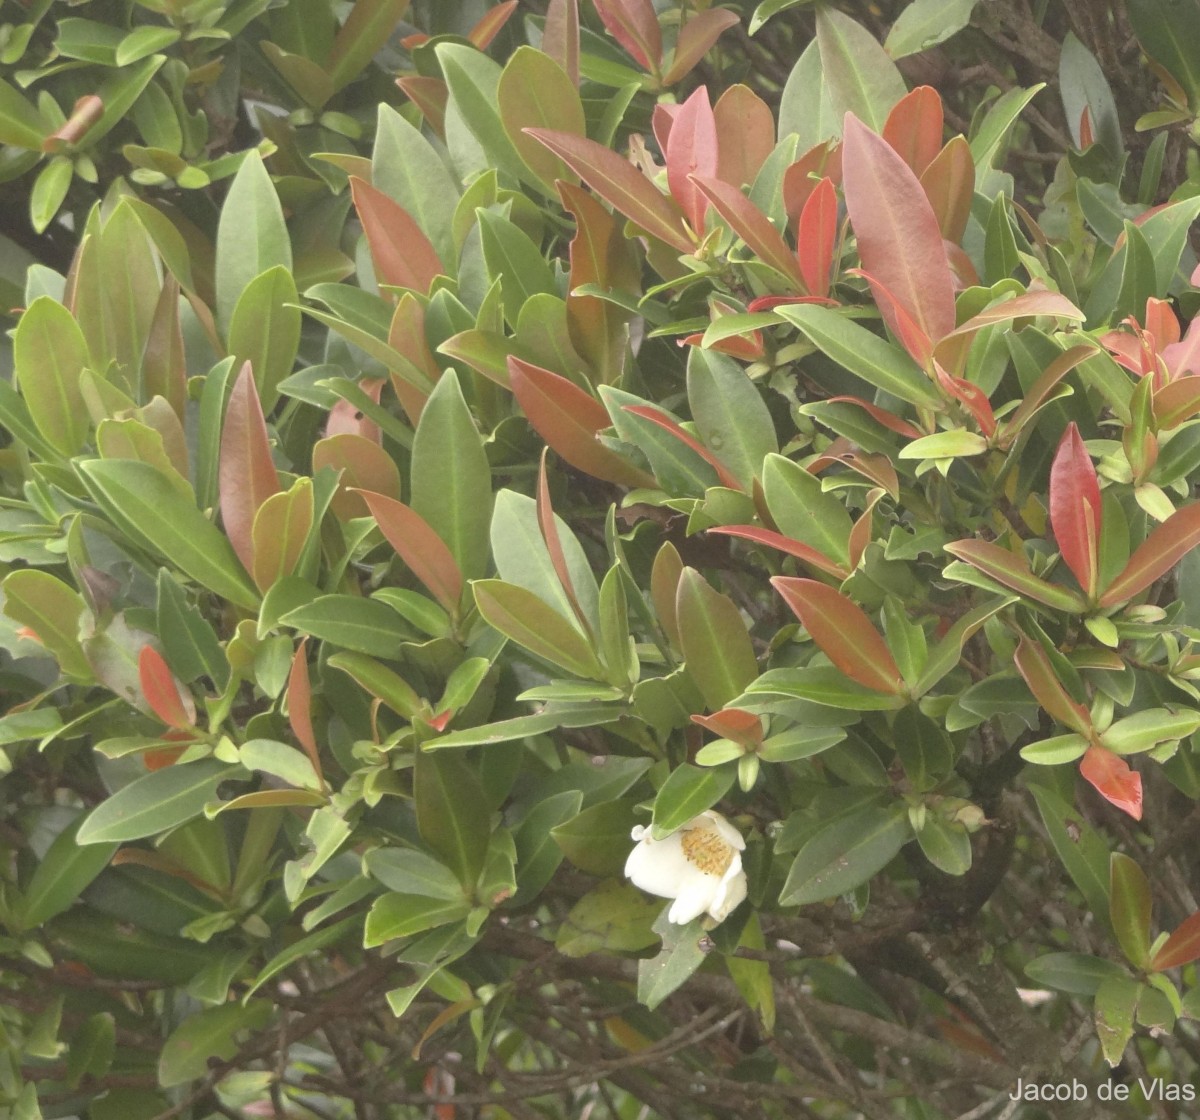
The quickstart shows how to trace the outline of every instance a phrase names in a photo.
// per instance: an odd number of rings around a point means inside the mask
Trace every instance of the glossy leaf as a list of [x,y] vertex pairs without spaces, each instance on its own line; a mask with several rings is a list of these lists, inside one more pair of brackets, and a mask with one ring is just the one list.
[[350,176],[350,182],[353,200],[369,246],[377,278],[380,283],[427,293],[435,278],[445,270],[432,244],[414,220],[404,209],[385,194],[356,176]]
[[195,708],[192,696],[180,686],[159,652],[152,646],[148,644],[141,648],[138,659],[138,669],[142,694],[151,711],[164,723],[171,727],[186,730],[192,728],[195,722]]
[[13,356],[18,384],[32,420],[46,440],[61,454],[69,456],[80,450],[88,432],[88,415],[80,389],[80,375],[89,360],[83,335],[74,318],[64,306],[46,295],[33,301],[18,321],[13,342]]
[[280,490],[278,476],[272,461],[269,441],[260,401],[250,365],[245,363],[231,392],[222,430],[219,475],[221,514],[226,534],[246,570],[254,569],[253,526],[256,514],[265,501]]
[[575,675],[587,679],[602,679],[603,672],[592,648],[574,625],[525,588],[499,580],[477,580],[473,585],[476,604],[482,616],[490,625],[528,650]]
[[279,581],[294,574],[301,560],[312,529],[315,511],[312,479],[299,478],[288,491],[273,494],[262,503],[254,517],[251,536],[253,557],[252,572],[255,583],[264,594]]
[[657,73],[662,56],[662,41],[658,18],[651,0],[594,0],[596,10],[608,31],[644,68]]
[[780,904],[787,906],[817,902],[836,897],[866,882],[892,860],[913,834],[906,813],[900,806],[882,807],[871,806],[849,815],[834,818],[816,831],[798,851],[780,894]]
[[1137,968],[1144,968],[1148,962],[1150,947],[1152,898],[1149,883],[1137,862],[1121,853],[1113,853],[1110,862],[1110,916],[1120,945],[1128,960]]
[[409,0],[355,0],[349,16],[338,32],[333,44],[327,64],[327,69],[335,91],[341,89],[363,73],[377,52],[385,45],[409,6]]
[[501,76],[497,90],[497,103],[501,121],[511,142],[526,165],[541,182],[548,193],[553,191],[555,181],[578,182],[577,177],[561,160],[525,130],[529,128],[539,128],[581,137],[586,135],[584,112],[577,90],[577,83],[572,81],[557,62],[547,54],[529,47],[519,47],[508,61]]
[[718,179],[697,177],[695,181],[698,188],[712,203],[715,209],[734,231],[761,260],[779,272],[799,290],[805,290],[803,277],[795,255],[764,214],[738,189]]
[[[739,22],[738,13],[720,8],[714,8],[693,13],[680,30],[668,70],[663,78],[663,85],[669,87],[685,77],[709,52],[724,32]],[[743,180],[726,179],[737,187]]]
[[64,675],[82,681],[92,680],[93,673],[80,642],[80,631],[87,613],[86,603],[78,592],[50,573],[31,568],[9,572],[3,581],[4,615],[32,631],[35,638],[55,659]]
[[69,908],[109,863],[118,848],[118,843],[83,845],[77,842],[78,830],[85,817],[81,814],[58,834],[38,864],[23,893],[23,901],[18,914],[20,924],[27,929],[35,929]]
[[694,818],[717,803],[733,784],[733,770],[729,767],[719,770],[694,766],[684,763],[674,769],[655,797],[651,834],[656,839],[660,839],[685,826]]
[[1060,442],[1051,470],[1049,496],[1051,524],[1064,561],[1071,569],[1082,588],[1090,598],[1097,591],[1099,541],[1102,525],[1102,507],[1096,471],[1076,427],[1072,421]]
[[1200,912],[1192,914],[1172,932],[1168,938],[1155,953],[1149,963],[1149,968],[1154,971],[1161,971],[1184,966],[1200,957]]
[[969,144],[963,136],[956,136],[950,140],[920,175],[920,184],[934,213],[941,236],[944,240],[956,245],[960,244],[969,219],[975,184],[975,166]]
[[1014,663],[1042,708],[1059,723],[1090,738],[1091,732],[1091,718],[1086,708],[1071,698],[1066,688],[1057,675],[1049,657],[1039,642],[1022,635],[1013,659]]
[[339,594],[332,594],[319,597],[282,615],[279,622],[283,625],[346,649],[382,658],[395,658],[403,642],[410,640],[412,633],[398,613],[379,600]]
[[418,828],[423,839],[456,875],[466,891],[473,890],[486,856],[490,832],[490,822],[487,814],[478,810],[486,801],[486,795],[473,768],[458,755],[445,752],[430,753],[418,751],[415,759],[413,793]]
[[996,544],[979,540],[956,541],[943,547],[946,552],[971,565],[1003,585],[1029,598],[1058,610],[1081,613],[1086,604],[1077,593],[1041,579],[1033,574],[1024,558]]
[[1080,773],[1103,797],[1135,819],[1140,820],[1142,815],[1143,799],[1141,776],[1136,772],[1118,755],[1099,746],[1093,746],[1086,753],[1080,765]]
[[758,665],[745,624],[732,600],[715,590],[695,569],[684,567],[680,578],[676,595],[675,610],[681,645],[689,674],[699,688],[710,711],[720,710],[743,691],[758,674]]
[[1098,604],[1103,608],[1114,606],[1134,597],[1164,575],[1200,542],[1200,503],[1193,503],[1179,509],[1165,521],[1153,529],[1145,541],[1136,549],[1123,570],[1101,594]]

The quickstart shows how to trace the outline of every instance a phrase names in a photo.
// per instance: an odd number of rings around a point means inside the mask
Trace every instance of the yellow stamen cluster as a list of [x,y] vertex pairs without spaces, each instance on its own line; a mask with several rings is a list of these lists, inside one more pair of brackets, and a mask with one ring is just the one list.
[[680,839],[683,852],[688,861],[706,874],[722,876],[730,866],[734,853],[733,849],[715,830],[703,827],[697,827],[685,831]]

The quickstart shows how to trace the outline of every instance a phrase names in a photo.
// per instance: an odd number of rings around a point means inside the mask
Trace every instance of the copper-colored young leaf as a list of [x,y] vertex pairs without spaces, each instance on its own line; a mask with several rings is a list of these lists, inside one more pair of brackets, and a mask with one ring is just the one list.
[[951,396],[963,404],[975,419],[983,435],[990,440],[997,432],[997,422],[987,394],[982,387],[971,381],[953,376],[934,358],[933,362],[934,372],[939,384]]
[[757,544],[776,549],[799,559],[805,563],[838,579],[846,579],[850,573],[848,569],[808,545],[771,530],[750,525],[712,526],[706,532],[737,537],[751,541]]
[[828,296],[838,229],[838,204],[832,180],[826,177],[821,179],[805,204],[799,219],[797,235],[797,257],[806,288],[814,296]]
[[[917,178],[891,146],[850,113],[845,119],[842,161],[843,187],[863,269],[878,280],[934,343],[955,329],[954,285],[937,219]],[[887,308],[880,308],[887,323],[894,326]]]
[[559,456],[576,468],[603,480],[632,487],[656,486],[654,479],[598,442],[596,434],[612,425],[606,409],[594,398],[565,378],[517,358],[509,357],[508,364],[510,383],[519,404],[534,429]]
[[939,93],[930,86],[919,86],[906,95],[891,109],[883,130],[883,137],[901,157],[916,176],[920,177],[941,150],[944,121],[942,101]]
[[996,544],[979,540],[968,539],[945,544],[944,551],[980,570],[987,576],[1029,598],[1058,610],[1079,613],[1085,608],[1085,601],[1076,593],[1041,579],[1033,574],[1024,558]]
[[790,250],[783,238],[766,217],[741,191],[717,179],[697,178],[696,182],[700,189],[709,199],[720,215],[755,254],[764,262],[778,271],[799,289],[803,290],[804,282],[795,254]]
[[577,88],[580,81],[580,28],[578,0],[549,0],[543,34],[542,49],[561,66]]
[[1168,383],[1155,391],[1153,398],[1153,413],[1159,430],[1171,430],[1200,412],[1200,376],[1184,376]]
[[1080,764],[1080,773],[1105,799],[1137,820],[1141,820],[1143,807],[1143,794],[1141,776],[1120,756],[1099,746],[1089,747]]
[[153,646],[148,644],[141,647],[138,658],[138,672],[141,691],[148,707],[162,722],[173,728],[188,729],[194,727],[196,714],[194,701],[186,689],[181,688],[162,656]]
[[314,444],[312,456],[314,474],[325,466],[342,472],[338,487],[330,507],[335,517],[341,521],[368,515],[368,510],[358,490],[377,492],[398,499],[401,493],[401,478],[395,462],[378,444],[360,435],[345,433],[323,439]]
[[527,129],[528,133],[556,154],[570,167],[602,198],[642,230],[682,253],[691,253],[696,247],[687,233],[683,215],[679,208],[628,161],[602,145],[588,139],[570,134],[539,129]]
[[913,316],[908,309],[882,280],[861,268],[848,269],[849,274],[859,276],[867,280],[873,297],[886,324],[916,364],[928,372],[934,361],[934,342],[926,330]]
[[717,456],[667,415],[656,407],[648,406],[626,405],[624,410],[656,425],[669,433],[702,458],[715,470],[722,486],[737,490],[743,488],[738,480]]
[[287,704],[288,720],[293,732],[304,750],[319,780],[323,792],[327,789],[318,746],[311,718],[311,686],[307,660],[307,647],[308,637],[304,637],[295,651],[289,673],[287,689]]
[[920,184],[934,213],[941,236],[947,241],[960,245],[969,218],[975,183],[975,166],[968,142],[962,135],[953,137],[920,175]]
[[272,461],[268,435],[250,363],[243,365],[231,392],[221,436],[219,468],[219,504],[226,534],[247,572],[253,568],[253,525],[255,516],[265,500],[280,490],[278,476]]
[[[382,432],[377,422],[365,413],[351,400],[339,399],[329,411],[323,434],[326,438],[338,435],[354,434],[379,445],[382,440]],[[384,381],[378,378],[362,378],[356,384],[369,400],[379,405]]]
[[1200,910],[1184,920],[1170,935],[1167,940],[1154,955],[1149,964],[1151,971],[1162,971],[1183,966],[1200,958]]
[[379,283],[427,293],[434,279],[445,270],[432,244],[413,218],[395,201],[357,176],[350,176],[350,182],[353,201],[365,234]]
[[634,59],[646,69],[657,73],[662,59],[662,43],[661,30],[652,0],[593,0],[596,10],[608,31]]
[[804,206],[822,178],[828,177],[837,185],[841,180],[841,147],[831,141],[825,141],[808,150],[784,171],[782,189],[784,206],[790,228],[796,228]]
[[1087,595],[1093,598],[1097,589],[1100,535],[1102,526],[1102,504],[1096,471],[1076,426],[1072,420],[1061,440],[1051,467],[1049,489],[1050,520],[1062,557]]
[[445,115],[449,100],[449,89],[447,84],[442,78],[414,75],[396,78],[396,84],[401,90],[417,107],[438,136],[444,135],[445,127]]
[[538,524],[557,579],[578,621],[585,633],[591,635],[591,628],[586,614],[580,604],[562,546],[551,501],[546,471],[546,462],[549,449],[543,448],[539,468],[536,502]]
[[840,671],[859,684],[878,692],[899,693],[903,688],[902,676],[883,638],[862,609],[852,599],[835,589],[814,580],[789,577],[775,577],[770,581],[807,630],[815,643]]
[[738,14],[727,9],[713,8],[691,15],[679,32],[671,64],[663,79],[663,85],[669,87],[685,77],[713,47],[723,32],[740,22]]
[[[418,369],[432,386],[437,381],[441,371],[429,345],[425,327],[425,306],[412,292],[406,292],[399,299],[389,327],[388,344]],[[389,376],[392,388],[414,427],[418,421],[429,394],[411,381],[393,372]]]
[[1014,657],[1015,666],[1041,707],[1057,722],[1079,733],[1090,737],[1092,727],[1090,714],[1085,706],[1073,700],[1058,677],[1047,653],[1040,643],[1022,635]]
[[716,123],[706,87],[701,84],[679,108],[674,117],[665,154],[669,189],[683,210],[692,228],[699,234],[703,233],[708,200],[691,177],[707,178],[717,175],[718,157]]
[[505,0],[486,12],[469,31],[467,37],[480,51],[485,51],[517,8],[519,0]]
[[356,490],[362,497],[384,536],[407,566],[449,612],[457,612],[464,584],[463,575],[451,551],[429,524],[408,506],[388,496],[363,490]]
[[724,91],[717,101],[714,110],[718,140],[718,178],[736,188],[752,185],[775,145],[775,126],[770,107],[746,85],[735,84]]
[[708,715],[697,714],[691,716],[691,721],[719,736],[749,746],[756,746],[762,743],[764,734],[761,717],[754,713],[736,708],[725,708]]
[[1166,573],[1189,552],[1200,543],[1200,501],[1182,507],[1154,529],[1143,543],[1136,549],[1124,569],[1100,596],[1099,605],[1103,608],[1115,606],[1137,595]]

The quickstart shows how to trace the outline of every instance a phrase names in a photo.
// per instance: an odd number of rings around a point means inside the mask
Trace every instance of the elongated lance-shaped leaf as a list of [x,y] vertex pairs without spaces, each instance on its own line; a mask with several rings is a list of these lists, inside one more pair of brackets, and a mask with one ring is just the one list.
[[652,0],[594,0],[596,10],[608,31],[644,68],[657,74],[662,58],[662,37],[657,15]]
[[577,91],[577,85],[548,54],[526,45],[517,49],[504,68],[497,89],[497,103],[501,121],[512,144],[526,165],[543,184],[546,192],[553,195],[555,181],[578,183],[578,178],[559,158],[524,130],[530,127],[539,127],[582,137],[587,133],[583,106]]
[[574,625],[537,596],[524,588],[498,579],[476,580],[472,586],[477,607],[484,620],[495,629],[536,655],[578,677],[594,680],[603,679],[603,672],[592,646]]
[[547,10],[541,49],[561,66],[577,89],[580,81],[580,24],[578,0],[550,0]]
[[1152,957],[1149,967],[1155,971],[1161,971],[1182,966],[1200,958],[1200,910],[1190,916],[1173,931],[1166,941]]
[[377,278],[380,283],[427,293],[434,279],[445,270],[432,244],[411,216],[404,209],[385,194],[356,176],[350,176],[352,195],[374,264]]
[[1144,968],[1148,962],[1151,938],[1152,900],[1150,885],[1138,863],[1130,857],[1115,851],[1110,858],[1110,917],[1120,945],[1128,960],[1137,968]]
[[1015,665],[1041,707],[1059,723],[1090,738],[1092,734],[1092,726],[1090,714],[1085,706],[1073,700],[1058,677],[1048,655],[1039,642],[1022,635],[1014,657]]
[[80,450],[88,432],[88,414],[80,389],[80,376],[89,358],[83,332],[69,311],[49,296],[41,296],[32,302],[19,321],[14,335],[13,354],[18,385],[30,415],[39,432],[58,453],[68,456]]
[[898,101],[889,114],[882,132],[883,137],[919,178],[941,150],[944,124],[944,114],[940,94],[930,86],[921,86],[914,89]]
[[716,176],[718,165],[718,142],[715,119],[706,87],[701,84],[679,108],[672,124],[669,143],[665,154],[669,189],[684,211],[694,231],[703,234],[708,201],[691,177],[710,178]]
[[147,644],[140,649],[138,661],[139,680],[142,694],[151,711],[164,723],[173,728],[184,730],[194,727],[196,714],[193,698],[187,690],[181,687],[160,653],[151,645]]
[[312,693],[307,661],[307,637],[301,639],[293,656],[287,684],[287,710],[289,724],[309,759],[323,792],[327,790],[318,746],[313,726],[311,709]]
[[555,574],[577,620],[589,638],[594,638],[587,615],[580,604],[566,559],[557,526],[549,490],[546,467],[549,448],[544,448],[540,459],[536,499],[537,521]]
[[802,292],[807,291],[796,256],[789,248],[783,238],[757,206],[738,189],[715,178],[696,177],[695,181],[698,188],[710,200],[717,211],[733,230],[762,261],[778,271]]
[[887,645],[862,608],[838,590],[813,580],[789,577],[774,577],[771,582],[808,631],[816,644],[836,667],[857,683],[878,692],[899,693],[904,687],[901,673]]
[[733,601],[716,590],[694,568],[684,567],[679,580],[676,594],[675,611],[681,646],[687,665],[687,672],[696,683],[709,709],[714,711],[722,709],[758,675],[757,662],[747,629]]
[[596,142],[567,133],[540,129],[527,129],[528,134],[536,138],[565,162],[601,197],[642,230],[682,253],[691,253],[696,247],[687,233],[682,211],[627,160]]
[[392,498],[366,490],[354,490],[362,497],[384,536],[404,562],[438,600],[445,609],[453,614],[457,612],[463,589],[463,576],[454,555],[433,528],[410,507]]
[[1049,491],[1050,520],[1062,557],[1090,599],[1097,591],[1099,542],[1102,525],[1102,506],[1097,474],[1076,426],[1072,421],[1061,440],[1051,468]]
[[328,62],[328,73],[336,92],[362,74],[376,54],[386,43],[409,6],[410,0],[355,0],[349,16],[341,27],[333,44]]
[[806,290],[816,296],[828,296],[830,284],[830,273],[833,263],[838,229],[836,196],[832,180],[825,176],[810,195],[801,212],[797,230],[797,256]]
[[772,530],[752,525],[712,526],[706,532],[737,537],[767,547],[775,549],[797,558],[815,568],[839,579],[845,579],[850,575],[850,569],[809,546]]
[[220,508],[226,533],[244,567],[249,571],[253,570],[253,523],[258,510],[267,499],[280,491],[278,476],[272,461],[268,435],[250,363],[245,362],[231,393],[222,431],[219,473]]
[[[723,33],[740,22],[737,13],[726,9],[714,8],[693,13],[680,29],[670,67],[663,78],[663,85],[669,87],[687,75],[712,48]],[[743,180],[739,180],[733,185],[740,185]]]
[[[884,284],[899,305],[935,344],[955,328],[954,284],[936,217],[917,178],[891,146],[849,113],[845,120],[842,162],[844,191],[863,269]],[[895,312],[881,306],[886,322],[900,338]]]
[[1200,543],[1200,501],[1181,508],[1154,529],[1143,543],[1136,550],[1121,573],[1102,593],[1098,603],[1103,609],[1123,603],[1138,594],[1164,575],[1189,552]]
[[742,488],[738,480],[715,454],[668,416],[654,406],[624,406],[624,410],[654,424],[669,433],[698,455],[714,469],[722,486],[736,490]]
[[1078,593],[1043,580],[1032,573],[1027,562],[1007,549],[993,543],[977,540],[963,540],[943,545],[946,552],[978,569],[991,578],[1029,598],[1058,610],[1080,613],[1087,605]]
[[970,216],[971,203],[974,195],[975,166],[970,147],[964,136],[953,137],[920,175],[920,184],[930,204],[943,239],[955,245],[960,244]]

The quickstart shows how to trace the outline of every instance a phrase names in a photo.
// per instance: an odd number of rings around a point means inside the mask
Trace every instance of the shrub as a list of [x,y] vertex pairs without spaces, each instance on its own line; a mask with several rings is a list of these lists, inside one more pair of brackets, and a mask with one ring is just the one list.
[[[1199,795],[1196,618],[1200,505],[1188,500],[1200,450],[1193,195],[1186,181],[1161,205],[1153,144],[1132,186],[1112,93],[1081,41],[1064,48],[1062,100],[1075,137],[1037,198],[1004,158],[1036,89],[1014,88],[980,106],[970,137],[945,137],[943,98],[905,79],[867,29],[826,7],[774,110],[746,84],[678,86],[737,20],[724,9],[596,0],[582,28],[573,1],[508,26],[504,63],[485,50],[515,5],[454,9],[465,38],[418,10],[400,99],[372,69],[370,114],[336,100],[393,33],[406,5],[359,0],[339,25],[325,3],[169,9],[97,32],[56,24],[92,52],[46,80],[137,85],[141,49],[245,65],[252,37],[303,105],[258,120],[268,141],[216,157],[229,186],[218,204],[200,142],[167,164],[78,199],[69,268],[30,267],[12,342],[14,380],[0,383],[4,653],[5,1043],[0,1090],[13,1117],[230,1115],[483,1116],[971,1116],[1022,1086],[1078,1085],[1081,1115],[1105,1115],[1110,1066],[1130,1075],[1137,1114],[1193,1093],[1200,939],[1190,843]],[[3,86],[7,167],[32,168],[51,124],[68,147],[39,170],[34,199],[85,170],[97,128],[143,128],[147,104],[72,135]],[[1148,50],[1162,43],[1162,5],[1130,5]],[[170,101],[172,60],[160,52],[140,97]],[[1179,57],[1160,50],[1161,73],[1189,98]]]

